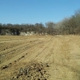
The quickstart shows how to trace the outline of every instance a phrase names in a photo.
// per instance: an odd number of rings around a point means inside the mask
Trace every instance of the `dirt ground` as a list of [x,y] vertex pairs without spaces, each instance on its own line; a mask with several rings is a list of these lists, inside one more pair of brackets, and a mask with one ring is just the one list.
[[49,36],[42,36],[36,35],[38,36],[0,36],[0,80],[80,80],[80,36],[74,35],[67,35],[61,36],[63,35]]

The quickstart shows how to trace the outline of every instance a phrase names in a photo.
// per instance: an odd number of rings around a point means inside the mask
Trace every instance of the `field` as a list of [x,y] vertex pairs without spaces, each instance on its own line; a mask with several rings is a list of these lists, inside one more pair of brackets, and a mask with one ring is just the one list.
[[[67,35],[61,36],[63,35],[49,36],[42,36],[36,35],[38,36],[0,36],[0,80],[80,80],[80,36],[74,35]],[[25,69],[25,67],[27,68],[26,70],[26,74],[23,70],[22,72],[21,70]],[[21,72],[20,74],[20,70],[21,71]]]

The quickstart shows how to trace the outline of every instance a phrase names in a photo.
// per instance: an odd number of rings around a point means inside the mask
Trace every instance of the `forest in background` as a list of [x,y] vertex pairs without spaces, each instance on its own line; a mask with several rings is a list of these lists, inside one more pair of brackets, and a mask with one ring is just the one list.
[[45,34],[46,33],[50,35],[67,35],[71,34],[78,35],[80,34],[80,10],[78,11],[74,14],[74,15],[69,18],[65,18],[65,19],[57,23],[51,22],[49,22],[45,23],[45,25],[41,23],[31,24],[1,24],[0,22],[0,35],[6,35],[6,32],[12,35],[20,35],[20,32],[28,32],[29,30],[29,32],[33,31],[34,33],[41,34]]

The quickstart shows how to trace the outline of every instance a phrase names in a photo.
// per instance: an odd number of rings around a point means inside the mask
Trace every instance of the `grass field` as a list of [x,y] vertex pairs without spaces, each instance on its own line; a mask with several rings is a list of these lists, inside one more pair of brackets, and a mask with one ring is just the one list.
[[[65,36],[59,35],[55,35],[57,36],[0,36],[0,80],[76,80],[80,80],[80,36],[74,35],[63,35]],[[34,72],[35,71],[34,70],[29,71],[30,73],[29,74],[32,73],[32,75],[28,77],[32,77],[23,79],[24,75],[22,73],[19,78],[15,79],[16,74],[17,75],[20,68],[23,68],[28,65],[30,66],[34,66],[32,65],[36,64],[37,68],[40,68],[41,65],[48,64],[48,68],[47,69],[45,65],[44,67],[46,71],[49,76],[47,77],[46,75],[42,74],[43,77],[46,77],[43,79],[41,78],[40,74],[41,74],[39,70],[40,75],[33,77],[34,74],[38,74],[39,73]],[[32,72],[30,71],[33,71],[33,74]],[[11,78],[14,77],[14,79]]]

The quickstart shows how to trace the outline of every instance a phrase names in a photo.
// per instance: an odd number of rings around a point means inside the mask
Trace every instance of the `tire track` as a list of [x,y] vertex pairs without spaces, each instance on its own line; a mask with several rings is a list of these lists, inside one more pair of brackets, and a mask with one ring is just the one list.
[[[7,61],[3,62],[5,63],[0,64],[0,67],[4,65],[8,65],[8,64],[13,62],[17,60],[23,56],[26,55],[27,51],[26,49],[24,52],[19,54],[12,58]],[[36,45],[42,42],[41,40],[40,42],[36,42],[38,43],[31,45],[33,44],[30,45],[28,49],[34,46],[35,45]]]
[[[42,51],[45,50],[47,46],[49,45],[49,42],[50,40],[49,41],[46,41],[42,45],[44,44],[44,46],[42,46],[41,48],[38,47],[36,48],[36,46],[35,47],[33,47],[33,49],[32,49],[33,51],[29,50],[27,51],[28,55],[24,58],[24,60],[23,60],[25,62],[25,61],[31,61],[34,60]],[[47,43],[45,46],[45,43]],[[48,45],[47,44],[48,44]],[[35,48],[35,49],[34,48]]]
[[33,53],[29,53],[29,54],[26,58],[25,60],[24,58],[24,62],[27,61],[32,61],[36,59],[38,60],[40,60],[36,58],[41,54],[42,54],[43,51],[50,45],[52,38],[51,36],[51,38],[45,46],[45,44],[45,42],[43,47],[42,45],[42,48],[37,50],[36,52],[35,49]]

